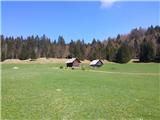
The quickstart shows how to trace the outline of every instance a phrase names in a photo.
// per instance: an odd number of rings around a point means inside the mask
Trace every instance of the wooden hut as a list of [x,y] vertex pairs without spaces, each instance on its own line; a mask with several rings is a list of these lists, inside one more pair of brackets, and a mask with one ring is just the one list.
[[81,62],[80,61],[78,58],[73,58],[69,59],[65,62],[67,67],[79,67]]
[[103,62],[101,60],[97,59],[98,60],[94,60],[90,62],[90,66],[95,67],[99,67],[103,65]]

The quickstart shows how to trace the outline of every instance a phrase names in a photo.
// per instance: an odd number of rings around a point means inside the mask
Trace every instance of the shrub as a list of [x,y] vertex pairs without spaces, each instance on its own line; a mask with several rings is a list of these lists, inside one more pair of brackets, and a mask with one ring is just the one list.
[[74,67],[72,67],[72,70],[74,70]]
[[81,70],[85,70],[85,66],[84,68],[82,65]]
[[63,69],[63,66],[60,66],[60,69]]

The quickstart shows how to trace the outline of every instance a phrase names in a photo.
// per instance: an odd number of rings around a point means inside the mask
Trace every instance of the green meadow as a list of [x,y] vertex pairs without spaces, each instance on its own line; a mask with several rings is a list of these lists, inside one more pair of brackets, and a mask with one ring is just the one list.
[[2,72],[1,89],[1,94],[2,98],[1,103],[1,116],[3,120],[41,120],[102,120],[160,120],[160,91],[159,87],[160,83],[160,77],[159,64],[153,63],[146,64],[142,63],[116,64],[111,63],[103,65],[101,68],[91,68],[86,65],[82,65],[84,69],[64,69],[66,68],[61,69],[59,68],[60,64],[2,64],[1,67]]

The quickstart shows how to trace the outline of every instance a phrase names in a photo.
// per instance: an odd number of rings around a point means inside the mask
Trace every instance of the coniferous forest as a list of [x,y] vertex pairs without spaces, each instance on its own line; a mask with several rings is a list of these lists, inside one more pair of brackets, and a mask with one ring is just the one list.
[[76,57],[80,59],[81,60],[88,59],[86,60],[100,59],[104,59],[115,62],[122,63],[126,63],[130,60],[134,58],[138,58],[141,62],[160,62],[160,26],[150,26],[150,27],[146,29],[140,28],[131,30],[131,32],[127,34],[123,35],[118,34],[117,37],[113,38],[109,38],[105,40],[98,40],[93,38],[92,42],[90,43],[85,43],[84,40],[71,40],[70,43],[65,43],[65,38],[62,37],[64,36],[59,36],[57,40],[52,40],[45,35],[41,36],[28,36],[27,38],[23,38],[23,36],[17,37],[7,36],[1,35],[1,61],[4,61],[6,59],[19,59],[24,60],[29,58],[34,59],[42,57],[51,58],[67,58]]

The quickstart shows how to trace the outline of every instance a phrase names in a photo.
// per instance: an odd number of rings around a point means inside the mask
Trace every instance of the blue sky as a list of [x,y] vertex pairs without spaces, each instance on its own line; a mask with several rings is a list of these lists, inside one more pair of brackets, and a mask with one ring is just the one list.
[[152,25],[160,25],[160,21],[158,17],[160,16],[159,9],[160,2],[115,2],[111,4],[105,3],[98,1],[88,2],[82,1],[84,2],[72,2],[74,1],[66,2],[48,2],[43,2],[45,1],[37,2],[30,1],[26,2],[11,2],[3,1],[1,4],[1,30],[2,34],[9,36],[19,36],[21,35],[25,37],[31,35],[41,35],[45,34],[53,40],[58,38],[59,35],[63,35],[63,36],[68,43],[71,39],[75,40],[80,39],[84,39],[85,42],[91,42],[93,38],[100,39],[98,40],[103,40],[109,37],[116,37],[118,33],[123,34],[129,33],[131,29],[141,27],[146,28]]

